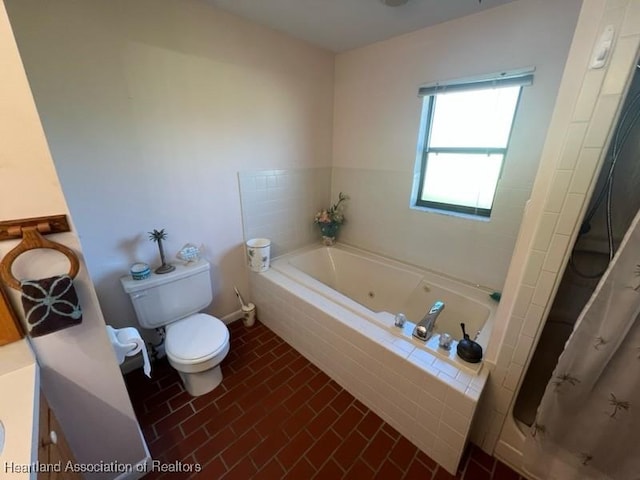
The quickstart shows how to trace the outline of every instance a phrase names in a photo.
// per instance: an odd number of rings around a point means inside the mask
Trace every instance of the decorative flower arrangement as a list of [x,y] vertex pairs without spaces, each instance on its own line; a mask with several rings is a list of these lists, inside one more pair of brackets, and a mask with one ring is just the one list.
[[338,201],[327,209],[323,209],[315,214],[314,223],[319,225],[322,235],[324,244],[329,246],[334,244],[336,236],[340,226],[346,221],[343,212],[344,202],[350,198],[341,192],[339,194]]

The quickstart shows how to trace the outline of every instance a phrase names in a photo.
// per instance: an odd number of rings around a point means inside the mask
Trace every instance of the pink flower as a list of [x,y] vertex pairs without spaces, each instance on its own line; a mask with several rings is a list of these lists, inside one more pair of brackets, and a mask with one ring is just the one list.
[[349,197],[341,192],[340,193],[338,202],[334,204],[328,209],[324,209],[315,214],[314,222],[318,224],[329,224],[333,223],[342,224],[344,221],[344,216],[342,212],[342,202],[349,199]]
[[321,213],[319,219],[318,217],[318,222],[323,223],[327,223],[331,222],[331,220],[327,211],[325,210],[324,209]]

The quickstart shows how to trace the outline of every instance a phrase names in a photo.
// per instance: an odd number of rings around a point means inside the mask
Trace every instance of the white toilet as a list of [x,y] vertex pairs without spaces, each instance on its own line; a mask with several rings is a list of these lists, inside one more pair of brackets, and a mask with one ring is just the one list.
[[212,390],[222,382],[222,375],[220,364],[229,351],[229,332],[225,324],[217,318],[198,312],[209,305],[212,300],[212,287],[209,273],[210,265],[205,259],[186,265],[177,265],[175,270],[166,274],[152,274],[149,278],[142,280],[134,280],[129,276],[122,277],[121,282],[125,291],[130,295],[139,323],[142,327],[152,329],[166,326],[165,349],[169,362],[178,372],[188,393],[194,396],[202,395]]

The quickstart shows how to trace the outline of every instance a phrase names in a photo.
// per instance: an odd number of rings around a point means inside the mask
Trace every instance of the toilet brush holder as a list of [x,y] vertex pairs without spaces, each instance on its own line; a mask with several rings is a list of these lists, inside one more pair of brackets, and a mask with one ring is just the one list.
[[242,307],[243,319],[243,323],[246,327],[250,327],[254,325],[256,316],[256,307],[252,302],[247,305],[243,305]]

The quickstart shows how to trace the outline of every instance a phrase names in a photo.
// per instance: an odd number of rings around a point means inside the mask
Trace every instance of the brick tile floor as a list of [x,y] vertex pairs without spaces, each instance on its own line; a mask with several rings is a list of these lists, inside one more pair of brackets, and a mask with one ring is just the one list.
[[267,328],[258,322],[251,328],[244,327],[241,321],[230,324],[231,348],[222,365],[224,382],[210,394],[194,398],[185,392],[175,371],[163,359],[154,365],[151,380],[138,371],[125,375],[125,382],[152,456],[166,467],[173,465],[201,464],[202,471],[198,473],[162,473],[155,470],[144,479],[199,479],[206,480],[229,479],[346,479],[495,480],[521,480],[520,476],[505,465],[471,445],[456,476],[451,475]]

